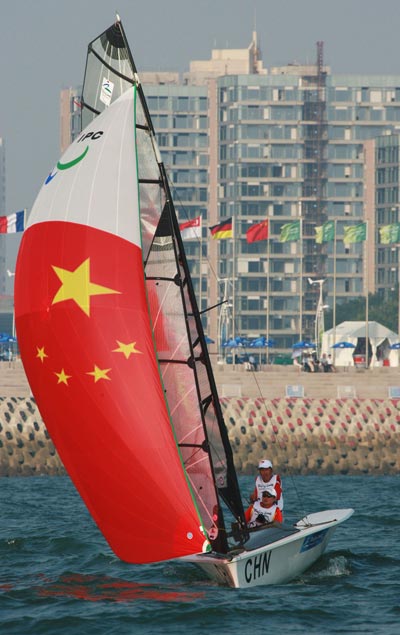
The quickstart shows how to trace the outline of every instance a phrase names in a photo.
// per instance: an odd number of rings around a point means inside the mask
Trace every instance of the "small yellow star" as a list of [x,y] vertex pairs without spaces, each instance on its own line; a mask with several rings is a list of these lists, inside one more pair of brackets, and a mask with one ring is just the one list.
[[127,344],[121,342],[117,340],[117,344],[119,345],[119,348],[113,350],[112,352],[120,352],[124,354],[127,360],[128,358],[129,360],[130,355],[135,353],[136,354],[142,354],[142,352],[138,350],[136,350],[136,342],[127,343]]
[[95,383],[101,379],[111,380],[107,375],[107,373],[109,373],[111,369],[101,369],[96,365],[94,365],[94,370],[90,372],[85,373],[94,377],[94,379]]
[[88,258],[83,262],[73,271],[66,270],[59,267],[53,266],[52,267],[57,276],[62,283],[53,299],[52,305],[66,300],[74,300],[86,315],[90,316],[90,299],[91,295],[119,294],[120,292],[91,282],[90,277],[90,258]]
[[44,346],[40,348],[39,347],[35,347],[37,348],[37,353],[36,357],[40,359],[43,364],[44,358],[48,357],[49,356],[45,353]]
[[58,384],[63,383],[67,385],[68,385],[68,379],[72,377],[70,376],[68,376],[65,372],[63,368],[60,373],[54,373],[58,378]]

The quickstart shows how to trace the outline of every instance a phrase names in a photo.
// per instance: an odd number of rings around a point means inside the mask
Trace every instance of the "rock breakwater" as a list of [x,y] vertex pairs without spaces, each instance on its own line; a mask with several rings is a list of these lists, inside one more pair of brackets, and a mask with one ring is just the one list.
[[[235,464],[239,473],[255,474],[257,463],[262,456],[272,460],[281,474],[397,474],[400,470],[400,404],[398,400],[382,399],[325,399],[289,398],[274,399],[229,397],[220,399],[234,455]],[[2,397],[0,401],[0,476],[60,475],[65,474],[65,470],[41,418],[33,397]]]
[[269,457],[281,474],[395,474],[399,472],[400,460],[400,403],[396,400],[363,399],[318,399],[296,398],[269,399],[257,398],[232,398],[223,398],[221,402],[234,454],[236,468],[240,473],[254,474],[260,457]]

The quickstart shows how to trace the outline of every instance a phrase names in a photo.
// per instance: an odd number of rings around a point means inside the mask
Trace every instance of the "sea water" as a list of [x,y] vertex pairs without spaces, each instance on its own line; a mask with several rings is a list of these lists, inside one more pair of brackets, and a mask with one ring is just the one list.
[[[114,556],[95,525],[68,477],[12,478],[0,480],[1,521],[0,526],[0,634],[5,635],[138,635],[160,633],[193,635],[213,633],[235,635],[318,633],[366,633],[398,635],[400,629],[400,477],[309,476],[284,478],[286,522],[307,512],[330,508],[354,507],[355,515],[336,530],[327,551],[315,565],[298,579],[288,584],[240,590],[220,587],[208,580],[202,572],[190,564],[173,562],[142,566],[123,563]],[[251,492],[253,482],[251,477],[240,477],[240,484],[245,497]]]

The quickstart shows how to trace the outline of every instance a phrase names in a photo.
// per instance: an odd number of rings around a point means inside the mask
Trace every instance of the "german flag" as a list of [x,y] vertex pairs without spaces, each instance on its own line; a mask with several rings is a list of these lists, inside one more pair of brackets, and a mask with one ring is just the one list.
[[216,225],[210,227],[209,229],[211,233],[211,237],[214,239],[227,239],[233,237],[233,232],[232,217]]

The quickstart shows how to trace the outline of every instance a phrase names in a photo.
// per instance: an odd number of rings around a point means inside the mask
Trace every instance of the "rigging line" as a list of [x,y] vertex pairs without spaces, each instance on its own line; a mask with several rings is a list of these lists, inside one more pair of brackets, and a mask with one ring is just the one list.
[[[303,515],[306,515],[305,507],[303,501],[304,496],[301,496],[294,480],[294,474],[289,463],[287,467],[288,475],[295,493]],[[264,414],[267,414],[266,403],[267,399],[264,394],[257,376],[257,371],[251,370],[252,377],[255,384],[257,388],[259,397],[262,399],[264,408]],[[276,440],[279,447],[282,452],[285,452],[286,446],[285,441],[279,438],[279,435],[276,435]],[[236,316],[234,316],[234,322],[235,332],[237,332],[237,323]],[[242,348],[246,350],[246,346]],[[268,416],[268,420],[270,424],[270,421]],[[237,354],[234,352],[234,356]]]
[[[217,273],[213,267],[211,262],[208,256],[208,249],[205,254],[204,252],[207,246],[207,241],[203,241],[197,237],[196,239],[197,243],[202,251],[202,257],[205,257],[205,260],[214,279],[218,282],[218,277]],[[189,216],[187,212],[187,209],[183,203],[175,186],[167,171],[166,172],[172,190],[174,202],[179,201],[180,210],[184,211],[184,217],[189,221]],[[199,311],[200,315],[210,309],[206,309],[203,311]],[[207,236],[207,240],[210,238]],[[207,227],[208,230],[208,224]]]

